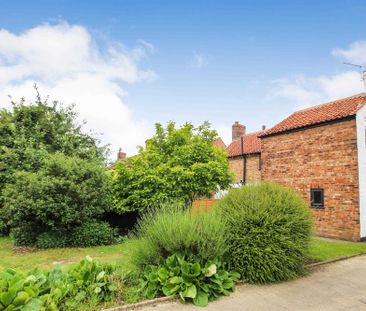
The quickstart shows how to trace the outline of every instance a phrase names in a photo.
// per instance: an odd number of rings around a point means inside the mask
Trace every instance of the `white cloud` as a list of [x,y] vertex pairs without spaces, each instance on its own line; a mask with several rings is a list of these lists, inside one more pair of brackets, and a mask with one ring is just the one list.
[[[308,107],[312,105],[353,95],[364,92],[364,88],[361,79],[361,73],[355,70],[348,70],[335,75],[325,76],[320,76],[312,77],[303,75],[271,81],[271,87],[272,95],[287,98],[294,101],[296,105],[295,109]],[[366,41],[358,41],[350,45],[350,48],[346,50],[336,49],[331,53],[334,55],[341,56],[346,62],[366,63]]]
[[191,62],[192,67],[199,69],[203,68],[203,67],[207,66],[208,62],[206,56],[201,53],[197,53],[195,52],[193,53],[193,57],[192,64]]
[[70,25],[64,22],[54,25],[44,24],[28,30],[20,34],[11,33],[4,29],[0,30],[0,108],[8,105],[7,95],[10,94],[15,100],[21,97],[32,99],[35,94],[32,86],[35,81],[39,86],[41,94],[49,94],[52,99],[57,99],[66,104],[74,103],[81,119],[87,119],[86,131],[91,129],[98,133],[104,134],[100,137],[104,143],[110,143],[112,152],[116,151],[120,146],[130,154],[136,153],[136,145],[143,144],[149,133],[147,125],[140,121],[136,121],[131,111],[124,102],[125,92],[120,84],[129,83],[156,79],[156,74],[149,70],[141,70],[138,66],[138,62],[150,53],[154,52],[154,47],[149,43],[139,40],[136,47],[130,51],[118,42],[108,42],[106,49],[102,51],[85,27],[78,25]]
[[366,63],[366,41],[361,40],[353,43],[347,48],[349,49],[333,49],[332,54],[336,56],[340,56],[346,60],[347,62],[354,63],[360,65],[365,65]]

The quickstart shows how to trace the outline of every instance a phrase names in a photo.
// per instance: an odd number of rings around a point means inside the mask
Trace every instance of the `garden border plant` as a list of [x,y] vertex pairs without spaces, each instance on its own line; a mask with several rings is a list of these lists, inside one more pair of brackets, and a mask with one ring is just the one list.
[[227,295],[234,290],[235,284],[240,277],[237,273],[227,271],[221,259],[224,255],[226,250],[226,225],[220,220],[220,215],[213,210],[206,212],[194,211],[188,206],[176,202],[172,202],[157,208],[153,208],[143,214],[135,231],[127,242],[128,248],[127,256],[130,260],[130,266],[134,267],[130,277],[126,281],[129,287],[130,299],[126,302],[133,303],[142,298],[151,299],[163,295],[168,296],[177,294],[184,301],[189,300],[200,306],[204,306],[221,295]]

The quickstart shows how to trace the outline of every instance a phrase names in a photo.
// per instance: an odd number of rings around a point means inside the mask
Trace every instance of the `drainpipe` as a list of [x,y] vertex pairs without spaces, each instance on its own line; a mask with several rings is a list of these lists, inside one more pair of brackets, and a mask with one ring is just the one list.
[[244,155],[244,147],[243,136],[241,136],[241,153],[243,157],[243,183],[245,186],[246,182],[246,155]]

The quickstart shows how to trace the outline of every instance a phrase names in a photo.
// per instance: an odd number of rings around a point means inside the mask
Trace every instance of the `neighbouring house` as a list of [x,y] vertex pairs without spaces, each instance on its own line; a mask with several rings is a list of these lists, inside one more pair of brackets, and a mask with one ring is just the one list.
[[265,132],[263,127],[262,131],[255,132],[246,134],[246,127],[237,121],[232,126],[232,141],[226,149],[228,156],[230,169],[235,175],[234,179],[235,183],[240,183],[245,184],[261,181],[261,141],[258,136]]
[[365,135],[366,127],[366,94],[357,95],[295,112],[285,119],[259,136],[261,140],[261,156],[262,160],[261,175],[262,180],[270,180],[293,188],[301,195],[311,208],[314,216],[316,233],[321,236],[356,241],[366,238],[366,139]]
[[309,205],[312,210],[315,222],[315,232],[320,236],[356,241],[366,239],[366,93],[353,96],[295,112],[281,122],[269,129],[249,134],[245,134],[245,127],[236,121],[232,127],[233,141],[227,148],[229,164],[236,177],[235,181],[244,184],[261,180],[269,180],[291,187],[297,191]]

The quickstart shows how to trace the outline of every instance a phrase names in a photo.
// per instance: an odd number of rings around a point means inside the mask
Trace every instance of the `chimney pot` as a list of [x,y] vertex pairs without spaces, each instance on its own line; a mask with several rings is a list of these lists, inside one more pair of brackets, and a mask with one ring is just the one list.
[[119,150],[117,154],[117,161],[125,161],[126,159],[126,153],[122,152],[122,148],[119,148]]
[[264,125],[262,125],[262,130],[265,130],[266,128],[266,126]]
[[232,126],[232,139],[233,141],[238,139],[246,133],[246,129],[245,125],[240,124],[239,121],[235,121],[235,122]]

